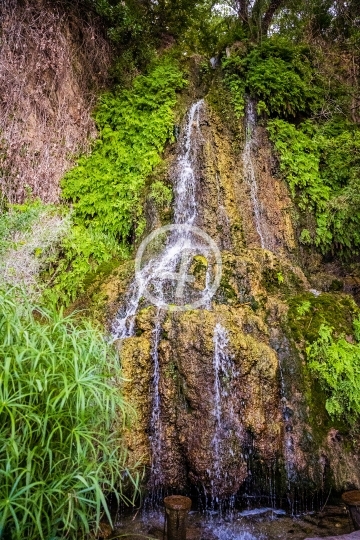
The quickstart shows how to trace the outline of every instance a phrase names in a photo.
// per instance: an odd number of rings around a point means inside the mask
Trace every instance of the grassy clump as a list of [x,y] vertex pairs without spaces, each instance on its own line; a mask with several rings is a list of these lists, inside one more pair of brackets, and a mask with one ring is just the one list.
[[8,250],[14,247],[15,240],[14,236],[19,234],[28,232],[39,219],[44,211],[44,207],[38,200],[31,204],[16,205],[12,205],[4,211],[0,212],[0,256],[4,256]]
[[124,466],[125,452],[120,434],[127,410],[119,391],[120,373],[117,354],[100,334],[86,322],[76,325],[73,319],[60,313],[41,310],[23,301],[14,300],[12,293],[0,291],[0,419],[0,538],[36,540],[54,538],[78,538],[98,527],[101,516],[105,512],[110,520],[106,497],[110,493],[126,502],[130,502],[124,493],[125,482],[130,493],[136,492],[138,476],[131,476]]

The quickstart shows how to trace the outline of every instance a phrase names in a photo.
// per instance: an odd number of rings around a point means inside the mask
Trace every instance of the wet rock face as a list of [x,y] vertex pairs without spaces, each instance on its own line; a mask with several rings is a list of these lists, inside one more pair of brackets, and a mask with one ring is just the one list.
[[[213,312],[201,310],[174,314],[165,318],[162,327],[162,337],[159,345],[160,375],[161,426],[158,435],[161,439],[160,467],[163,485],[179,488],[191,483],[217,496],[234,495],[249,474],[246,453],[250,435],[253,449],[264,460],[270,464],[281,451],[282,421],[278,405],[279,395],[278,361],[274,352],[265,342],[259,341],[241,328],[253,317],[248,308],[231,309],[219,305]],[[145,391],[145,403],[143,399],[148,376],[145,357],[151,346],[151,336],[147,329],[149,320],[155,315],[151,309],[146,315],[140,314],[137,324],[143,336],[127,340],[122,351],[124,377],[132,376],[131,391],[133,399],[137,393],[136,403],[139,421],[128,437],[137,439],[136,445],[130,443],[134,463],[139,456],[139,448],[146,454],[146,444],[141,434],[145,432],[146,417],[154,397]],[[221,343],[222,351],[217,350],[217,344],[214,338],[214,328],[221,323],[227,337],[226,345]],[[216,369],[216,353],[224,354]]]
[[[278,400],[277,361],[273,351],[266,345],[243,333],[241,329],[241,314],[227,310],[222,313],[210,312],[184,314],[175,321],[169,321],[169,337],[175,345],[174,356],[177,359],[183,404],[179,404],[183,410],[177,423],[181,439],[180,444],[188,466],[190,480],[196,484],[204,486],[218,496],[235,494],[249,473],[244,452],[249,433],[253,435],[254,447],[264,459],[269,461],[275,457],[280,445],[280,421],[277,405]],[[217,345],[214,339],[214,328],[221,322],[228,337],[227,351],[223,351],[223,355],[228,357],[228,363],[219,361],[217,370],[216,363]]]
[[[261,249],[250,201],[249,186],[242,173],[242,156],[234,154],[230,133],[207,105],[198,109],[194,158],[191,164],[198,180],[196,187],[197,224],[213,239],[221,250],[223,269],[222,280],[210,307],[182,312],[159,310],[140,299],[135,317],[133,334],[119,343],[124,378],[123,395],[137,413],[125,434],[129,450],[128,464],[145,463],[149,488],[181,489],[194,486],[209,497],[221,498],[245,491],[250,495],[258,489],[267,496],[283,497],[292,503],[295,512],[305,508],[296,505],[296,493],[308,494],[329,490],[360,487],[360,469],[355,450],[348,451],[349,441],[342,433],[335,433],[326,416],[324,396],[314,397],[314,388],[305,367],[304,342],[296,342],[288,318],[290,299],[302,295],[311,287],[295,258],[295,242],[288,209],[289,200],[285,185],[273,177],[269,146],[262,128],[255,127],[256,144],[250,149],[254,159],[254,174],[258,184],[259,215],[267,232],[273,239],[273,250]],[[109,296],[108,309],[111,328],[116,310],[126,304],[125,284],[128,280],[128,266],[121,281],[121,270],[102,286]],[[204,288],[207,265],[202,256],[195,256],[189,270],[194,276],[194,287]],[[176,160],[170,168],[170,175],[176,174]]]

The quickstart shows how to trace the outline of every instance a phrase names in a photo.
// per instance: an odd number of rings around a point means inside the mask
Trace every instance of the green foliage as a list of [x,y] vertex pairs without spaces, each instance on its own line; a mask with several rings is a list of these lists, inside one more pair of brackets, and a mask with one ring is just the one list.
[[[186,84],[175,60],[167,56],[154,63],[146,77],[142,75],[135,78],[131,88],[102,96],[95,117],[99,130],[99,136],[90,155],[81,157],[76,167],[64,176],[62,196],[73,204],[73,227],[62,243],[60,257],[49,262],[48,269],[43,276],[52,286],[45,294],[46,301],[56,302],[60,301],[66,305],[75,300],[78,294],[85,290],[87,277],[94,274],[99,266],[114,258],[121,259],[127,256],[129,243],[144,232],[145,222],[143,214],[143,204],[146,179],[161,161],[161,154],[167,141],[173,139],[174,107],[176,103],[176,91]],[[161,207],[171,201],[171,190],[160,182],[155,182],[149,194]]]
[[244,97],[246,88],[244,80],[235,74],[229,74],[225,79],[226,84],[230,91],[231,99],[235,114],[236,118],[241,118],[244,116],[245,106],[245,101]]
[[124,491],[127,487],[132,494],[138,483],[138,475],[131,476],[124,466],[125,452],[120,433],[127,414],[127,408],[121,397],[119,361],[114,350],[99,333],[86,322],[76,326],[74,319],[52,311],[45,311],[28,303],[24,296],[21,303],[13,298],[12,291],[0,293],[0,411],[0,538],[36,540],[54,538],[83,538],[85,533],[97,529],[103,512],[111,519],[106,501],[107,494],[112,493],[120,500],[130,503]]
[[246,59],[247,69],[247,85],[251,96],[261,100],[266,104],[266,112],[271,115],[294,116],[300,112],[308,113],[318,108],[320,104],[321,91],[317,84],[314,71],[311,64],[309,50],[302,46],[296,46],[283,39],[267,40],[250,53]]
[[321,293],[318,297],[309,292],[307,292],[297,296],[294,296],[288,300],[289,308],[287,319],[287,325],[290,335],[295,342],[299,343],[303,342],[312,343],[318,338],[320,326],[323,324],[336,328],[339,334],[343,333],[349,336],[353,331],[353,319],[358,316],[359,310],[352,297],[345,295],[331,292],[327,293]]
[[134,80],[132,88],[123,90],[116,94],[107,94],[102,97],[96,113],[96,120],[100,133],[92,153],[79,159],[77,167],[67,173],[63,181],[63,197],[74,204],[74,222],[92,227],[94,231],[100,231],[110,235],[126,246],[142,216],[142,196],[146,178],[161,161],[160,155],[166,142],[173,139],[172,131],[174,118],[172,109],[176,103],[176,90],[184,86],[185,82],[181,73],[175,62],[168,57],[164,57],[152,67],[148,76],[139,76]]
[[315,127],[309,123],[304,123],[300,130],[293,125],[283,120],[271,120],[267,126],[270,139],[274,144],[276,150],[280,157],[280,171],[286,175],[286,179],[289,185],[291,193],[294,198],[297,196],[297,202],[301,210],[309,209],[318,211],[324,209],[326,202],[329,198],[329,188],[323,183],[319,177],[319,170],[320,154],[317,142],[313,136]]
[[4,255],[7,250],[13,246],[12,236],[16,233],[29,231],[34,223],[37,221],[44,210],[44,207],[39,200],[31,203],[25,203],[21,205],[12,205],[5,211],[0,213],[0,255]]
[[160,0],[156,2],[149,0],[143,0],[141,3],[133,0],[86,0],[86,3],[91,5],[107,22],[109,35],[114,42],[122,43],[136,40],[142,42],[146,37],[151,40],[156,44],[156,40],[166,29],[169,34],[175,37],[180,35],[189,24],[191,18],[197,11],[198,5],[191,0]]
[[280,170],[288,183],[293,197],[304,214],[312,214],[315,219],[315,226],[311,232],[307,227],[301,232],[300,241],[305,244],[313,243],[324,253],[337,249],[344,256],[349,256],[360,249],[360,133],[357,127],[348,123],[331,121],[327,122],[321,126],[308,121],[296,126],[283,120],[273,120],[268,123],[268,132],[280,159]]
[[151,186],[150,193],[150,197],[155,203],[160,210],[166,207],[170,206],[173,196],[172,190],[161,181],[155,181]]
[[42,273],[42,278],[48,285],[43,294],[44,303],[68,305],[75,300],[77,296],[85,291],[88,276],[95,273],[100,266],[115,258],[122,259],[127,257],[128,251],[117,244],[113,237],[93,228],[74,224],[61,242],[60,250],[52,259],[48,259],[46,271]]
[[230,57],[223,60],[223,65],[227,82],[236,103],[242,99],[244,92],[259,101],[258,112],[265,112],[271,116],[280,116],[284,117],[295,116],[302,112],[307,114],[318,109],[322,103],[323,92],[311,62],[311,54],[308,48],[300,45],[295,45],[286,39],[274,36],[256,47],[246,49],[242,48],[234,52]]
[[[319,330],[319,338],[307,348],[307,355],[311,372],[318,378],[327,395],[326,404],[326,408],[331,417],[344,418],[348,423],[352,424],[359,418],[360,412],[360,343],[349,343],[342,334],[337,340],[333,336],[333,328],[323,324]],[[358,336],[359,325],[360,321],[356,320],[355,324],[356,328],[356,335]]]
[[301,317],[307,313],[310,310],[311,306],[311,302],[307,300],[302,301],[297,307],[297,310],[296,310],[299,316]]

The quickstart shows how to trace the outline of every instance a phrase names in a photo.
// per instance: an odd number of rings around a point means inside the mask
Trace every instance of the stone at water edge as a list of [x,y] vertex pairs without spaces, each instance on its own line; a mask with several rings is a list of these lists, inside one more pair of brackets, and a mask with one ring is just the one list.
[[319,537],[307,538],[304,540],[360,540],[360,531],[356,531],[352,533],[339,536],[322,537],[322,538]]

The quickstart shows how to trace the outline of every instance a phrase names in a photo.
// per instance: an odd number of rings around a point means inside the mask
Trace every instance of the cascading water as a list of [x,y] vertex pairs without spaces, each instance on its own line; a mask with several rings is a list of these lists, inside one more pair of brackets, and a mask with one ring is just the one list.
[[161,314],[158,310],[155,326],[153,332],[152,355],[153,365],[153,394],[151,420],[151,428],[150,441],[152,454],[151,473],[151,480],[152,488],[156,488],[157,486],[161,486],[162,478],[161,464],[160,460],[162,452],[161,443],[162,425],[160,411],[160,392],[159,387],[160,383],[159,346],[161,335]]
[[214,502],[217,500],[217,493],[220,485],[226,483],[226,471],[223,465],[222,461],[224,453],[233,455],[232,444],[232,438],[240,435],[241,428],[235,415],[232,405],[231,396],[233,389],[233,384],[237,376],[236,367],[228,349],[229,343],[229,339],[226,329],[218,322],[214,329],[214,406],[213,413],[215,424],[213,442],[213,462],[212,470],[208,472],[212,475],[212,491],[211,496]]
[[259,198],[258,189],[253,158],[253,149],[256,142],[254,138],[256,123],[256,114],[254,108],[254,103],[251,99],[247,99],[245,116],[246,120],[246,134],[245,145],[243,153],[243,162],[245,179],[249,186],[255,222],[256,230],[260,240],[260,244],[263,249],[271,249],[268,232],[264,221],[262,208]]
[[[164,247],[159,256],[151,257],[149,262],[137,273],[137,278],[131,286],[125,302],[125,309],[119,313],[113,326],[113,334],[116,339],[122,339],[134,335],[135,316],[145,292],[151,290],[152,296],[156,297],[158,307],[165,307],[177,300],[188,301],[195,300],[190,295],[194,293],[186,287],[186,281],[191,281],[190,276],[185,280],[179,280],[177,286],[173,282],[176,276],[186,276],[189,267],[195,255],[202,255],[208,260],[210,256],[208,248],[200,239],[190,232],[189,228],[196,225],[198,214],[197,202],[198,180],[196,173],[195,174],[198,145],[201,140],[200,118],[205,102],[201,100],[193,104],[189,112],[186,128],[181,141],[182,151],[178,159],[175,174],[174,191],[175,195],[174,210],[174,225]],[[209,270],[206,277],[206,288],[201,293],[203,306],[208,304],[209,297],[207,293],[209,286]]]
[[[189,228],[196,225],[198,214],[197,202],[198,180],[196,172],[196,164],[199,140],[201,142],[200,118],[205,102],[201,100],[193,104],[190,109],[184,134],[180,140],[181,151],[176,165],[174,183],[175,202],[174,207],[174,225],[163,249],[159,255],[152,256],[142,269],[137,273],[136,280],[132,283],[125,302],[125,308],[119,314],[113,326],[113,334],[115,339],[125,339],[134,335],[135,329],[135,318],[145,292],[151,290],[153,296],[158,299],[158,309],[153,334],[151,355],[153,363],[152,408],[150,432],[150,439],[152,454],[152,461],[150,483],[151,488],[161,487],[162,481],[161,463],[162,459],[162,439],[161,404],[159,388],[160,382],[159,351],[158,351],[161,335],[162,307],[177,300],[192,300],[191,291],[186,291],[186,281],[191,282],[191,276],[187,276],[188,269],[195,255],[202,255],[208,260],[211,256],[207,245],[202,242],[200,238],[194,236]],[[207,309],[211,308],[210,297],[207,293],[210,289],[211,274],[209,268],[206,273],[205,284],[205,290],[201,293],[203,298],[202,305]],[[176,289],[171,282],[174,276],[185,276],[185,279],[179,279]]]

